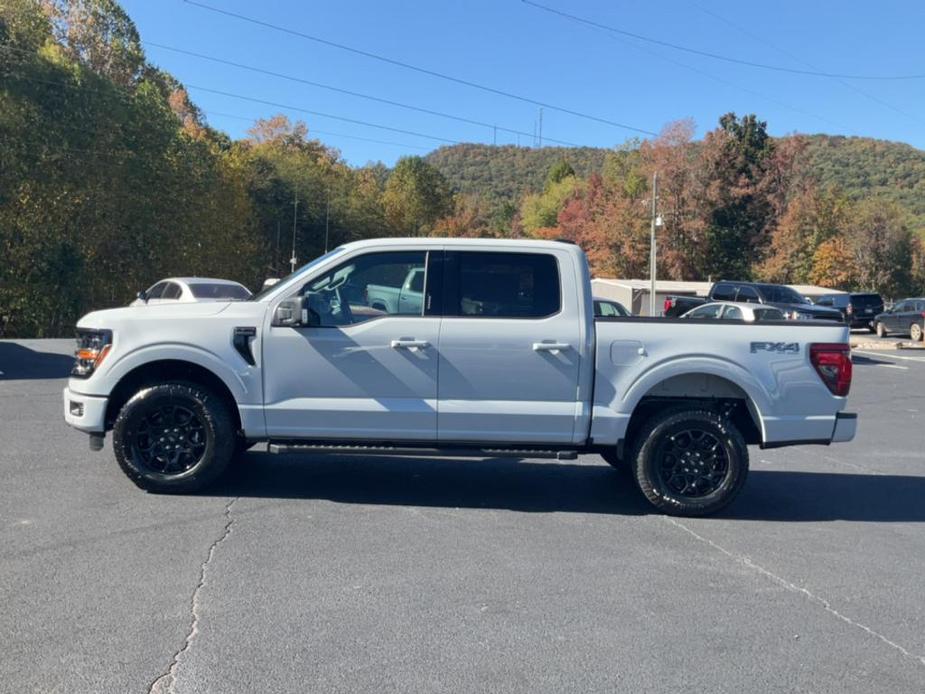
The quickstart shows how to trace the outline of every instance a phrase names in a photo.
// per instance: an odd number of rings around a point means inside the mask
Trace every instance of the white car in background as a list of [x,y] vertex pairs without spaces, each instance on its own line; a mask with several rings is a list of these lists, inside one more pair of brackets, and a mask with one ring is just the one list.
[[138,306],[171,303],[188,303],[208,301],[238,301],[250,299],[252,294],[246,287],[237,282],[222,279],[198,277],[178,277],[165,279],[158,282],[145,291],[139,292],[137,298],[129,306]]
[[682,315],[681,318],[692,319],[743,320],[747,322],[784,321],[786,317],[780,309],[759,304],[747,304],[728,302],[712,302],[700,306],[689,311]]

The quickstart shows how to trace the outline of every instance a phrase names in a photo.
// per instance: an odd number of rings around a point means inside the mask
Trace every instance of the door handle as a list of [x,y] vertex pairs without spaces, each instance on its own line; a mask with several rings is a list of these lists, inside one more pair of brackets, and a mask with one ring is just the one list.
[[568,349],[572,346],[568,343],[550,342],[537,342],[533,344],[533,350],[538,352],[541,351],[547,351],[556,353]]
[[404,339],[395,339],[390,342],[391,348],[396,349],[406,348],[407,349],[421,349],[429,347],[430,343],[422,340]]

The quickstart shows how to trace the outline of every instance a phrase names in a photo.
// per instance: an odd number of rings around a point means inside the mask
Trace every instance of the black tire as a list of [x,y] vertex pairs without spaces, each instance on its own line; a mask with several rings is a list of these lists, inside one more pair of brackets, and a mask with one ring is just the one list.
[[869,333],[874,334],[876,333],[876,327],[871,323],[872,324],[868,324],[867,328],[866,328]]
[[605,449],[599,451],[599,455],[610,465],[614,468],[623,471],[628,470],[628,465],[625,459],[622,458],[618,455],[616,447],[613,447]]
[[235,425],[229,404],[199,384],[168,383],[143,388],[130,398],[120,411],[113,428],[113,448],[121,469],[137,486],[147,491],[165,493],[188,493],[202,490],[221,476],[233,457],[236,444]]
[[235,444],[230,467],[235,467],[242,464],[246,464],[247,458],[246,453],[256,446],[258,442],[248,440],[239,434],[235,438]]
[[745,483],[748,471],[748,451],[744,438],[731,422],[712,411],[697,409],[672,409],[648,419],[638,434],[631,459],[637,484],[648,501],[666,514],[682,516],[703,516],[717,512],[733,501]]
[[879,338],[883,338],[888,336],[888,333],[883,324],[884,323],[877,321],[875,328],[875,332]]

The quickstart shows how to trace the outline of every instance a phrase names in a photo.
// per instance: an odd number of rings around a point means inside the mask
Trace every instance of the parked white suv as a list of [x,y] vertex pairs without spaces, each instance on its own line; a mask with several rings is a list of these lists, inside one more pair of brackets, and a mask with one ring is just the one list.
[[[748,469],[747,443],[765,447],[850,441],[855,434],[856,415],[844,413],[852,372],[846,325],[823,321],[742,324],[634,317],[594,318],[589,271],[584,253],[575,245],[551,241],[412,238],[363,241],[339,247],[248,301],[176,304],[156,311],[135,307],[93,312],[79,321],[77,361],[63,398],[66,422],[91,434],[91,448],[101,448],[105,432],[112,430],[114,454],[125,473],[142,489],[164,492],[199,491],[222,474],[238,448],[263,440],[272,452],[454,455],[574,458],[581,452],[598,452],[614,466],[627,466],[648,501],[670,514],[703,515],[729,504],[744,484]],[[423,300],[373,309],[368,303],[368,286],[400,286],[413,270],[424,270]]]

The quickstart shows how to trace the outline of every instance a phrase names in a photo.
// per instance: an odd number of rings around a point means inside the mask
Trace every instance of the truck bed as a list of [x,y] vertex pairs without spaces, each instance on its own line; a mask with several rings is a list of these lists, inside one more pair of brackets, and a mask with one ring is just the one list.
[[836,414],[845,408],[846,398],[832,395],[810,362],[809,345],[816,343],[848,343],[849,331],[845,325],[818,321],[749,322],[635,317],[596,318],[595,371],[591,437],[596,442],[609,443],[622,440],[635,407],[645,397],[716,397],[717,393],[745,401],[760,432],[761,444],[770,446],[794,443],[829,443],[835,436]]

